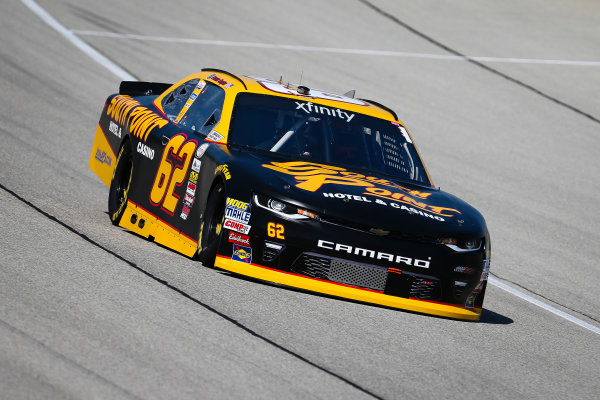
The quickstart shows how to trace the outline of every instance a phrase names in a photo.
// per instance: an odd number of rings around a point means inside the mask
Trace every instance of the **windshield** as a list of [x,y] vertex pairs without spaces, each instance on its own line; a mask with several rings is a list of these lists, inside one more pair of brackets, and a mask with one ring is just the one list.
[[397,123],[344,110],[316,104],[306,100],[299,100],[281,97],[248,93],[240,93],[237,97],[228,138],[229,143],[323,163],[328,163],[374,171],[400,178],[430,184],[420,159],[405,129]]

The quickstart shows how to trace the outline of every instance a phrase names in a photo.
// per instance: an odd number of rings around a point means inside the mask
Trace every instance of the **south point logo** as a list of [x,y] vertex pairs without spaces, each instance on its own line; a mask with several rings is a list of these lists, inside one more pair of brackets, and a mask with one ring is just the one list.
[[355,115],[354,113],[350,114],[345,111],[338,109],[340,108],[333,109],[308,102],[304,103],[300,102],[295,102],[297,106],[296,110],[302,109],[304,111],[308,114],[314,113],[326,115],[325,114],[332,116],[337,117],[344,119],[348,122],[352,120]]

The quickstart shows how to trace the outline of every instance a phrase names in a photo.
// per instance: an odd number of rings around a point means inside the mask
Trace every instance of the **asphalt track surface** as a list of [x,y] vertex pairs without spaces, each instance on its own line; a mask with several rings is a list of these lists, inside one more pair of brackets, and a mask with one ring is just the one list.
[[38,1],[64,27],[139,80],[173,82],[208,65],[250,75],[278,78],[340,93],[355,88],[360,97],[376,99],[394,109],[411,130],[436,184],[475,205],[486,217],[493,243],[492,278],[590,325],[587,329],[495,286],[489,284],[482,321],[473,324],[337,300],[257,283],[214,270],[110,225],[107,215],[107,189],[87,167],[97,119],[106,96],[117,90],[120,78],[80,50],[40,19],[19,0],[0,1],[0,87],[2,94],[0,141],[0,399],[51,398],[114,399],[203,398],[388,398],[552,398],[597,399],[600,393],[600,246],[600,95],[600,3],[591,0],[427,1],[220,1],[200,3],[180,1]]

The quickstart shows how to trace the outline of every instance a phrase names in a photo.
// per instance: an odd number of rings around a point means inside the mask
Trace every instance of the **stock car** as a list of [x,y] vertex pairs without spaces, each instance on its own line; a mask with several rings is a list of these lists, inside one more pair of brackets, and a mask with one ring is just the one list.
[[483,216],[466,202],[435,187],[409,132],[391,109],[374,101],[356,98],[352,91],[343,96],[312,88],[262,78],[237,75],[221,70],[207,68],[174,84],[122,81],[118,93],[108,96],[97,127],[89,166],[108,187],[108,212],[112,223],[189,257],[200,259],[202,264],[260,280],[328,296],[450,318],[473,320],[480,319],[490,264],[490,239]]

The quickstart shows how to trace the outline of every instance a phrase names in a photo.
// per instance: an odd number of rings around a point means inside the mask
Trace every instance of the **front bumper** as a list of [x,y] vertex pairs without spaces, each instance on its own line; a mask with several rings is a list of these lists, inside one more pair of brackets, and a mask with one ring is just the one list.
[[[481,315],[489,265],[484,249],[463,253],[457,253],[442,245],[382,236],[322,221],[286,219],[258,207],[253,207],[250,225],[249,243],[243,243],[244,258],[240,258],[235,244],[228,240],[230,231],[225,230],[214,266],[242,275],[300,289],[377,305],[446,317],[476,321]],[[268,228],[283,226],[282,232]]]

